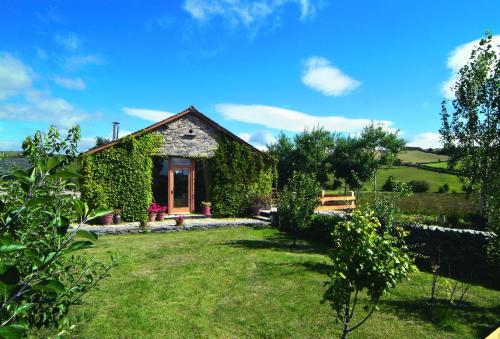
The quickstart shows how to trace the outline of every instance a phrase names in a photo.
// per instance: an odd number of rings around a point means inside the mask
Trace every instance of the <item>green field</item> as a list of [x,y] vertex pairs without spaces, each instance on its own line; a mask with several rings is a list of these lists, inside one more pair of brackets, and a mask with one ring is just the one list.
[[[396,181],[400,181],[407,182],[413,180],[423,180],[428,182],[430,186],[429,192],[437,192],[438,188],[447,182],[450,188],[450,192],[462,192],[462,185],[458,180],[457,176],[450,174],[431,171],[409,166],[398,166],[394,167],[381,169],[377,173],[377,186],[380,190],[388,177],[392,175]],[[367,182],[364,187],[367,190],[373,190],[373,182]]]
[[435,168],[447,169],[448,167],[448,162],[446,161],[441,161],[443,162],[430,163],[426,163],[425,166],[427,166]]
[[409,150],[401,153],[398,157],[402,162],[421,163],[435,162],[446,161],[449,157],[445,155],[440,155],[433,153],[425,152],[417,150]]
[[[329,260],[323,246],[300,242],[294,247],[290,238],[271,228],[257,229],[238,227],[196,231],[107,236],[101,238],[92,253],[100,257],[108,251],[117,251],[121,256],[120,263],[98,290],[86,296],[84,305],[74,309],[74,314],[81,319],[71,337],[80,338],[237,338],[241,337],[264,338],[330,338],[338,336],[340,325],[336,324],[329,305],[320,303]],[[444,313],[442,306],[430,311],[427,302],[432,275],[424,273],[414,273],[409,281],[404,281],[389,295],[384,297],[379,310],[361,327],[352,333],[352,338],[471,338],[484,337],[494,328],[500,313],[500,292],[477,286],[471,286],[467,304]],[[362,310],[367,297],[363,294],[358,310]],[[357,321],[361,318],[361,313],[354,316]]]

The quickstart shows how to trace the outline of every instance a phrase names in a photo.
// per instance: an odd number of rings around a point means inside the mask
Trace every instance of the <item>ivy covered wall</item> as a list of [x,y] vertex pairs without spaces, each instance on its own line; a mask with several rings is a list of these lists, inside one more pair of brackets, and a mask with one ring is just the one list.
[[93,154],[80,156],[80,170],[82,175],[81,188],[81,197],[92,208],[100,207],[117,208],[122,209],[122,216],[125,221],[137,221],[146,218],[146,212],[152,200],[152,181],[153,165],[152,158],[164,139],[158,133],[149,133],[136,138],[130,136],[125,138],[118,144]]
[[274,162],[249,147],[238,142],[230,139],[225,135],[221,135],[219,139],[219,144],[217,149],[213,158],[209,159],[210,179],[210,199],[212,203],[212,210],[214,214],[218,216],[233,217],[247,215],[251,206],[252,200],[255,196],[270,196],[272,192],[272,188],[274,180],[276,174]]

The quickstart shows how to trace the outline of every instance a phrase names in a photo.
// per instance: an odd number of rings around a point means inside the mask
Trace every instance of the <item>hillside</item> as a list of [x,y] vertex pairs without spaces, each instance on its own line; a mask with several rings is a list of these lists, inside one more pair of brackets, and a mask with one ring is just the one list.
[[449,156],[444,155],[416,150],[407,150],[399,155],[399,159],[403,162],[418,163],[425,163],[447,161]]

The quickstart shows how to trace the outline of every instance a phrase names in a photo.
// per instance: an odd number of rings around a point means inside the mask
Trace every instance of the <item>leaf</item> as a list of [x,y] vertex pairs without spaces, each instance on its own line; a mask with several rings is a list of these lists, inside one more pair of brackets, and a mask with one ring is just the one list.
[[[0,212],[3,212],[5,208],[5,206],[4,202],[0,200]],[[2,180],[1,178],[0,180]]]
[[32,303],[27,303],[18,307],[14,310],[14,314],[17,315],[21,314],[25,312],[31,308],[32,308],[34,304]]
[[111,212],[109,209],[105,208],[96,208],[98,209],[91,210],[88,214],[86,221],[94,219],[111,213]]
[[4,264],[0,264],[0,281],[6,284],[7,285],[12,285],[16,284],[20,281],[21,275],[18,269],[14,266],[8,266]]
[[52,201],[53,199],[50,197],[45,197],[39,196],[41,197],[35,197],[31,199],[27,202],[26,207],[30,208],[31,207],[41,206],[45,206],[49,205]]
[[41,266],[42,265],[42,261],[37,251],[33,249],[26,249],[24,252],[26,258],[27,258],[37,267]]
[[89,231],[85,230],[79,230],[76,232],[76,236],[77,236],[88,239],[92,241],[98,240],[98,237],[96,233],[94,232]]
[[46,291],[50,291],[58,293],[62,293],[66,290],[64,285],[58,280],[54,279],[48,279],[41,282],[33,287],[36,290]]
[[59,164],[60,164],[63,159],[61,156],[52,156],[54,157],[50,157],[47,162],[47,171],[49,171],[51,170]]
[[52,175],[53,178],[68,179],[80,179],[81,177],[81,175],[75,172],[69,171],[65,170],[67,171],[61,171],[56,173]]
[[14,324],[14,325],[1,326],[0,329],[0,336],[1,338],[10,339],[15,339],[20,338],[23,336],[26,329],[24,326]]
[[90,248],[94,246],[94,243],[90,241],[75,241],[64,251],[67,252],[71,252],[87,248]]
[[5,253],[18,251],[26,248],[26,246],[20,242],[15,242],[11,236],[9,235],[4,235],[0,237],[0,253]]

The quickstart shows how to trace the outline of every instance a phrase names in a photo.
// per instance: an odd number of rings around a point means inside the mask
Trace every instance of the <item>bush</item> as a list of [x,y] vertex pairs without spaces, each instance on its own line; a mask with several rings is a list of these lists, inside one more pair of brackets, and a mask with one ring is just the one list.
[[314,214],[312,217],[310,226],[306,229],[302,231],[305,237],[319,241],[325,243],[331,243],[332,239],[331,235],[334,229],[338,223],[344,219],[343,217],[337,214]]
[[390,192],[394,191],[394,186],[395,188],[396,181],[395,181],[393,176],[389,176],[386,181],[382,187],[382,190]]
[[428,191],[430,186],[428,182],[427,181],[419,180],[413,180],[409,182],[408,183],[413,193],[423,193]]
[[296,236],[300,230],[307,228],[311,223],[315,208],[318,206],[321,189],[319,184],[316,180],[314,174],[307,174],[299,172],[294,172],[292,176],[285,185],[281,193],[279,194],[277,210],[278,222],[280,229],[290,232]]
[[449,190],[449,186],[446,182],[445,184],[439,187],[438,189],[438,193],[443,194],[447,193]]

